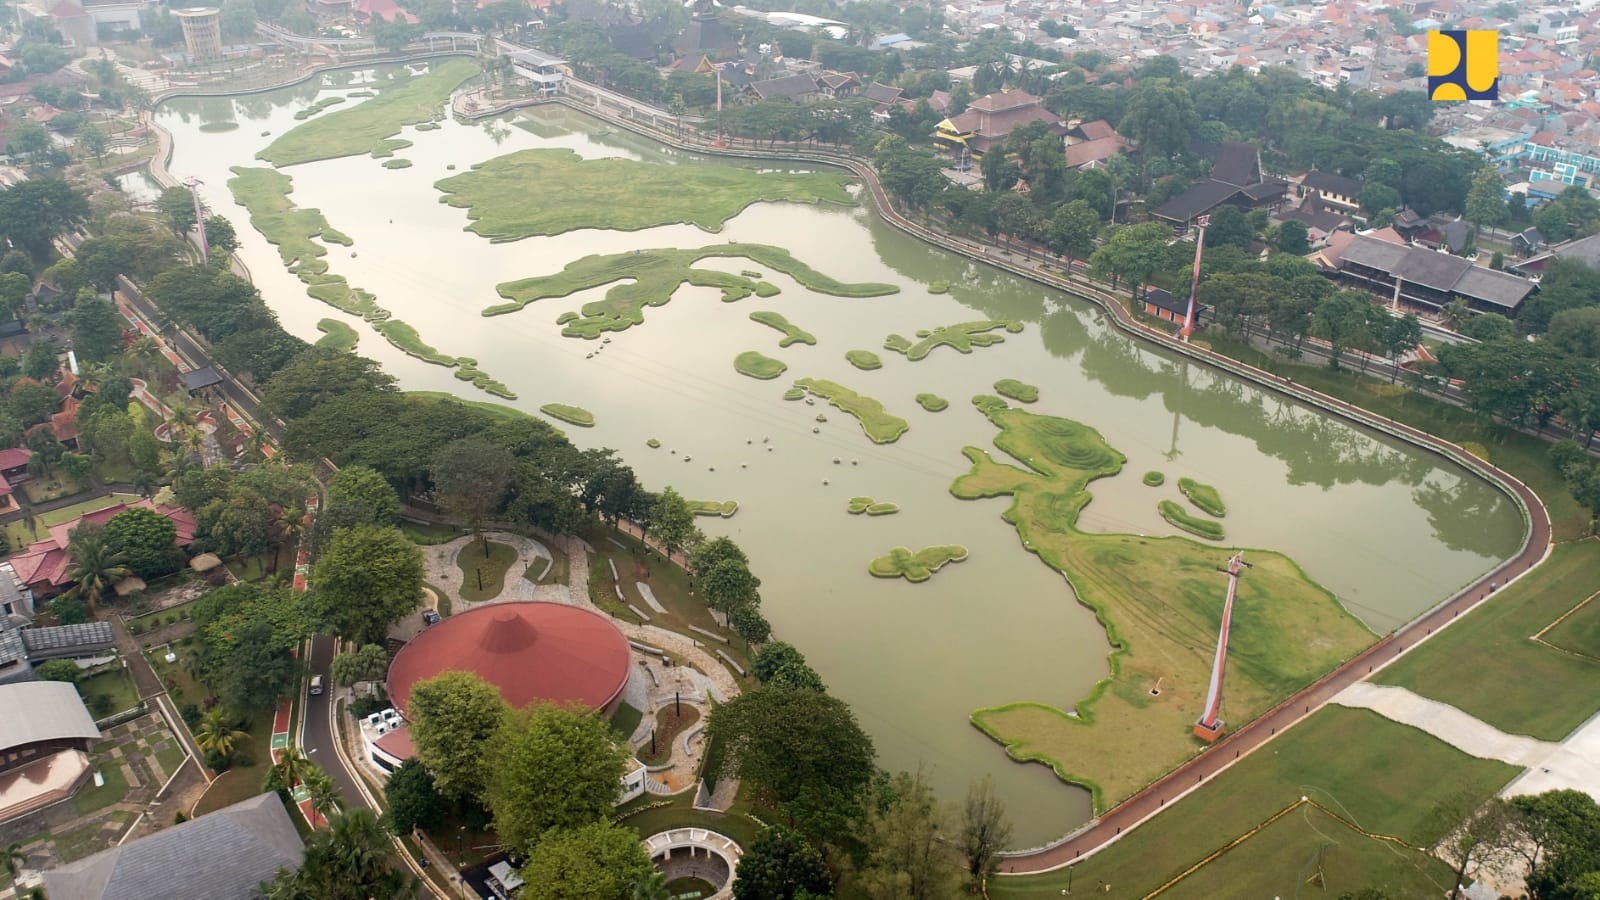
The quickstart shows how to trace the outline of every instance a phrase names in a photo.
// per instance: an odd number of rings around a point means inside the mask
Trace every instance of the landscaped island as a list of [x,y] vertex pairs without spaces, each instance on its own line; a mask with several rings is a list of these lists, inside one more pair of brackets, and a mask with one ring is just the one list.
[[382,151],[386,141],[399,133],[403,126],[433,121],[456,88],[480,71],[477,63],[464,59],[450,59],[434,64],[427,74],[407,78],[392,86],[382,88],[376,97],[351,108],[311,119],[281,135],[256,156],[277,167]]
[[428,345],[410,325],[392,318],[389,311],[378,305],[375,295],[350,285],[344,277],[329,273],[326,244],[353,245],[352,238],[332,228],[319,209],[298,208],[289,198],[293,184],[291,176],[270,168],[232,167],[228,186],[236,201],[248,210],[251,225],[276,247],[287,270],[307,285],[307,294],[344,312],[362,317],[392,344],[411,356],[433,364],[455,368],[455,376],[497,396],[515,400],[515,394],[477,367],[476,359],[447,355]]
[[738,510],[739,506],[738,502],[733,500],[721,501],[688,500],[686,503],[691,513],[695,515],[712,516],[719,516],[723,518],[731,518]]
[[595,339],[605,332],[619,332],[644,322],[644,307],[665,305],[682,284],[720,288],[725,302],[737,301],[753,294],[770,297],[779,291],[773,285],[730,273],[693,267],[695,262],[707,258],[745,258],[789,275],[810,290],[841,297],[873,297],[897,293],[898,287],[889,284],[869,283],[850,284],[838,281],[803,264],[782,248],[757,244],[724,244],[691,249],[664,248],[615,254],[587,256],[567,264],[559,273],[497,284],[497,292],[509,301],[483,310],[485,317],[514,312],[537,300],[569,296],[576,292],[618,282],[602,299],[585,303],[579,317],[565,324],[562,335]]
[[964,561],[968,555],[967,548],[957,545],[936,545],[913,552],[904,547],[895,547],[887,554],[870,561],[869,572],[875,576],[885,578],[903,577],[913,583],[926,581],[947,563]]
[[756,379],[767,380],[775,378],[783,374],[788,369],[787,365],[780,360],[766,356],[757,351],[746,351],[741,353],[735,358],[734,367],[740,373]]
[[[1190,734],[1206,688],[1227,581],[1219,569],[1230,551],[1183,538],[1091,533],[1076,529],[1078,515],[1091,498],[1089,482],[1118,473],[1126,460],[1094,430],[1078,422],[988,403],[979,406],[1000,430],[994,445],[1026,467],[998,461],[979,448],[965,448],[973,468],[951,486],[957,498],[1013,497],[1003,517],[1015,526],[1024,545],[1067,578],[1080,602],[1095,611],[1111,642],[1110,675],[1074,706],[1076,717],[1053,705],[1028,701],[975,711],[973,724],[1006,747],[1015,759],[1045,762],[1062,778],[1090,788],[1097,811],[1121,801],[1197,752],[1202,745]],[[1227,691],[1229,725],[1235,729],[1369,645],[1375,636],[1286,556],[1252,549],[1250,572],[1240,580],[1230,646]]]
[[931,412],[939,412],[948,408],[949,404],[947,400],[935,394],[929,393],[918,393],[915,398],[916,402],[925,410]]
[[558,420],[581,427],[592,427],[595,422],[594,415],[589,411],[580,407],[556,403],[540,406],[540,412]]
[[1187,499],[1196,507],[1215,517],[1220,518],[1225,516],[1226,508],[1216,488],[1185,477],[1178,480],[1178,487]]
[[1192,515],[1180,505],[1170,500],[1161,500],[1158,505],[1158,511],[1165,521],[1182,530],[1207,540],[1220,541],[1224,539],[1225,533],[1223,526],[1215,521]]
[[795,343],[801,343],[814,346],[817,342],[814,335],[796,326],[780,313],[768,310],[763,310],[750,313],[751,320],[778,330],[784,334],[778,345],[781,349]]
[[865,371],[875,370],[882,367],[881,359],[874,352],[863,350],[851,350],[846,352],[846,358],[855,368]]
[[997,380],[993,386],[996,392],[1004,397],[1027,403],[1037,402],[1040,390],[1035,386],[1010,378]]
[[528,149],[498,157],[435,183],[446,204],[467,209],[468,230],[497,242],[557,234],[585,228],[631,231],[671,224],[689,224],[713,232],[755,202],[777,202],[856,204],[845,188],[852,178],[836,172],[798,173],[770,172],[724,165],[667,165],[620,158],[584,159],[569,149]]
[[859,394],[837,383],[822,379],[804,378],[796,381],[795,385],[829,401],[834,406],[852,415],[858,420],[867,436],[875,443],[891,443],[898,439],[910,426],[905,420],[886,412],[879,401]]
[[850,499],[847,505],[847,512],[852,515],[865,514],[869,516],[877,516],[890,515],[898,512],[899,508],[896,503],[875,501],[873,497],[857,496]]
[[982,347],[1004,342],[1004,336],[992,332],[1002,329],[1010,333],[1018,333],[1024,329],[1022,323],[1008,320],[986,320],[944,326],[931,330],[920,330],[915,333],[920,340],[914,342],[898,334],[892,334],[887,337],[884,344],[885,349],[904,354],[911,361],[918,361],[924,358],[934,349],[940,346],[948,346],[964,354],[969,354],[974,347]]
[[325,335],[316,342],[317,346],[328,347],[338,350],[346,351],[354,349],[359,340],[359,335],[349,324],[341,320],[332,318],[322,318],[317,323],[317,328]]

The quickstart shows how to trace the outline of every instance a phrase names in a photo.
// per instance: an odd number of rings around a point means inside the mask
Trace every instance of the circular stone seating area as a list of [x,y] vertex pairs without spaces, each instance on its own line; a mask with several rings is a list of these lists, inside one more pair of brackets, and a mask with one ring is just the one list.
[[646,850],[658,870],[670,881],[681,878],[694,877],[717,886],[717,891],[705,900],[721,900],[732,897],[732,885],[742,851],[737,843],[722,834],[700,828],[678,828],[652,835],[644,840]]

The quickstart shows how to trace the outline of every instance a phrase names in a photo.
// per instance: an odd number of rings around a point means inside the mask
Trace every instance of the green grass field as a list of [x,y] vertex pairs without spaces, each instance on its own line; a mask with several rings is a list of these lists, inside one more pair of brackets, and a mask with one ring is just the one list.
[[926,581],[947,564],[961,562],[968,558],[967,548],[957,545],[934,545],[914,552],[904,547],[895,547],[886,554],[871,561],[868,567],[869,572],[876,577],[887,578],[903,577],[908,581],[915,583]]
[[782,332],[784,336],[780,339],[779,348],[787,347],[795,343],[802,343],[814,346],[817,342],[815,336],[792,324],[786,317],[779,313],[771,311],[764,310],[751,313],[749,317],[752,321],[763,324]]
[[[1412,846],[1431,846],[1440,837],[1432,822],[1434,807],[1459,790],[1487,799],[1521,770],[1503,763],[1471,757],[1419,730],[1389,721],[1370,711],[1329,705],[1102,851],[1073,867],[1074,888],[1110,880],[1117,896],[1142,897],[1306,796],[1370,833],[1398,837]],[[1276,880],[1274,854],[1289,851],[1292,862],[1301,852],[1291,825],[1284,832],[1264,831],[1267,842],[1254,847],[1247,841],[1190,877],[1200,879],[1211,865],[1223,865],[1242,878]],[[1068,883],[1067,870],[1040,875],[991,879],[988,888],[993,899],[1056,896]],[[1389,877],[1391,864],[1374,861],[1371,848],[1360,850],[1360,858],[1382,867],[1373,871],[1374,878]],[[1211,896],[1272,897],[1271,893],[1247,893],[1231,890]],[[1331,896],[1356,888],[1342,885],[1327,893],[1301,896]],[[1392,897],[1429,896],[1425,894],[1390,893]],[[1208,876],[1194,885],[1213,883]]]
[[1408,390],[1396,391],[1387,379],[1364,376],[1349,370],[1334,371],[1320,365],[1302,365],[1271,357],[1224,335],[1208,334],[1206,340],[1218,351],[1268,371],[1292,378],[1295,382],[1462,445],[1477,444],[1487,451],[1487,460],[1518,477],[1541,497],[1548,509],[1557,540],[1571,540],[1586,533],[1588,519],[1567,488],[1562,476],[1548,458],[1549,443],[1494,423],[1479,414]]
[[741,374],[761,380],[770,380],[783,374],[788,369],[787,365],[780,360],[766,356],[758,351],[746,351],[741,353],[735,358],[734,367]]
[[428,74],[409,78],[380,90],[377,96],[353,107],[317,116],[281,135],[256,156],[278,167],[368,153],[379,150],[405,126],[429,122],[441,113],[441,108],[456,88],[479,72],[478,63],[463,59],[451,59],[433,64]]
[[1207,540],[1218,541],[1225,539],[1225,531],[1222,525],[1212,520],[1199,517],[1191,514],[1180,505],[1170,500],[1161,500],[1158,504],[1158,510],[1163,519],[1172,525],[1184,531]]
[[[502,593],[508,569],[518,560],[517,551],[511,546],[493,541],[487,541],[488,553],[485,557],[483,544],[470,541],[456,556],[456,565],[462,571],[463,583],[460,596],[464,601],[479,602],[492,599]],[[481,575],[482,589],[478,587]]]
[[358,345],[359,336],[355,329],[342,320],[331,318],[322,318],[317,323],[317,329],[325,335],[315,343],[320,347],[325,347],[341,351],[351,351]]
[[[1013,758],[1045,762],[1062,778],[1091,787],[1098,809],[1114,805],[1204,748],[1190,728],[1204,695],[1227,583],[1221,568],[1230,551],[1183,538],[1079,532],[1077,515],[1090,500],[1089,482],[1120,472],[1125,459],[1094,430],[1077,422],[1004,407],[1003,403],[980,406],[1000,430],[994,445],[1027,468],[997,462],[977,447],[964,450],[974,467],[950,488],[959,499],[1011,496],[1004,518],[1015,526],[1024,546],[1067,577],[1080,601],[1095,611],[1111,642],[1111,675],[1076,705],[1076,718],[1058,707],[1036,702],[1020,702],[976,711],[972,723],[1005,746]],[[1230,641],[1228,716],[1237,724],[1253,718],[1371,643],[1375,636],[1287,557],[1266,550],[1251,550],[1252,575],[1239,586]]]
[[1444,862],[1420,850],[1361,834],[1330,813],[1306,803],[1159,894],[1163,898],[1271,897],[1318,896],[1336,897],[1365,888],[1377,888],[1389,897],[1444,897],[1454,874]]
[[77,685],[79,692],[91,710],[94,708],[91,702],[94,697],[103,695],[108,698],[107,715],[119,713],[138,706],[139,698],[137,690],[128,672],[119,666],[101,672],[79,681]]
[[863,298],[894,294],[900,289],[890,284],[840,282],[800,262],[782,248],[757,244],[724,244],[691,249],[655,249],[616,254],[587,256],[569,263],[558,273],[497,284],[497,292],[509,302],[485,308],[483,316],[513,313],[538,300],[565,297],[582,290],[611,285],[604,298],[583,304],[580,317],[566,322],[562,335],[594,339],[606,332],[619,332],[643,323],[645,307],[666,305],[682,284],[720,288],[724,302],[738,301],[751,295],[774,296],[779,290],[770,284],[741,275],[693,267],[699,260],[709,258],[746,258],[789,275],[809,290],[840,297]]
[[119,502],[130,502],[139,499],[138,495],[126,494],[114,494],[96,498],[38,514],[34,517],[35,526],[31,528],[25,518],[5,523],[4,530],[9,549],[14,550],[19,549],[34,541],[42,539],[46,535],[48,527],[70,521],[82,515],[112,506]]
[[1004,336],[995,332],[1002,329],[1009,333],[1019,333],[1023,328],[1022,323],[1008,320],[986,320],[949,325],[930,330],[918,330],[915,335],[920,339],[914,342],[898,334],[892,334],[887,337],[884,344],[885,349],[903,354],[911,361],[921,360],[939,346],[948,346],[964,354],[970,354],[974,347],[983,347],[1004,342]]
[[108,756],[97,755],[92,765],[103,776],[104,784],[97,787],[90,780],[73,798],[73,805],[79,816],[87,815],[107,807],[122,800],[129,790],[129,784],[121,769],[120,763]]
[[904,420],[887,412],[879,401],[865,396],[834,382],[822,379],[804,378],[796,381],[795,385],[829,401],[834,406],[856,418],[869,439],[876,443],[892,443],[908,430],[909,424]]
[[528,149],[497,157],[434,184],[447,204],[467,209],[470,230],[497,243],[590,228],[630,232],[670,224],[690,224],[714,233],[728,220],[756,202],[826,203],[856,205],[845,188],[852,178],[837,172],[797,173],[761,171],[734,166],[666,165],[621,158],[584,159],[568,149]]
[[1557,545],[1545,563],[1377,675],[1374,681],[1406,687],[1423,696],[1448,703],[1506,732],[1524,734],[1550,741],[1559,741],[1600,709],[1600,693],[1593,689],[1600,680],[1600,660],[1582,658],[1538,643],[1530,639],[1591,595],[1600,583],[1600,539],[1590,539]]
[[1596,595],[1591,595],[1582,606],[1577,608],[1544,634],[1543,640],[1559,648],[1600,662],[1600,602],[1596,602]]

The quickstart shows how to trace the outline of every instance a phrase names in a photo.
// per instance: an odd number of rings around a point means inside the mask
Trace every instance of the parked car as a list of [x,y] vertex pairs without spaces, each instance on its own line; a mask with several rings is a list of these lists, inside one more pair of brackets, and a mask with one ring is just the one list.
[[441,616],[436,610],[428,609],[423,612],[422,616],[423,622],[425,627],[437,624],[441,621]]

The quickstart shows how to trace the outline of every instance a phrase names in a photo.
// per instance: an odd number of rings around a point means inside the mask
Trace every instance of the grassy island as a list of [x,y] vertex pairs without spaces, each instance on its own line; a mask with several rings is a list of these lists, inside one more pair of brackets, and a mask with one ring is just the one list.
[[931,412],[938,412],[943,411],[948,408],[949,402],[945,399],[935,394],[929,393],[918,393],[915,398],[916,402],[925,410]]
[[943,294],[948,293],[950,286],[948,282],[940,280],[931,282],[928,287],[929,293],[936,294]]
[[852,284],[838,281],[798,261],[782,248],[756,244],[724,244],[692,249],[655,249],[616,254],[587,256],[567,264],[562,272],[499,284],[496,291],[509,301],[483,310],[485,317],[514,312],[537,300],[564,297],[583,290],[615,283],[602,299],[583,304],[580,317],[564,325],[563,335],[593,339],[606,332],[619,332],[643,323],[645,306],[664,306],[682,284],[720,288],[724,302],[733,302],[757,293],[765,297],[778,291],[772,285],[729,273],[693,267],[695,262],[707,258],[746,258],[788,274],[810,290],[841,297],[874,297],[898,292],[895,285],[870,283]]
[[[1110,675],[1069,709],[1031,701],[977,710],[973,724],[1006,747],[1012,758],[1049,764],[1061,778],[1090,788],[1098,812],[1122,800],[1202,749],[1190,730],[1204,696],[1227,582],[1219,568],[1231,551],[1183,538],[1081,532],[1076,526],[1080,511],[1091,501],[1090,482],[1119,473],[1126,460],[1094,430],[1076,421],[990,405],[984,413],[1000,430],[994,445],[1016,463],[1004,462],[973,446],[964,451],[973,467],[950,488],[959,499],[1010,497],[1004,518],[1015,527],[1024,546],[1068,579],[1078,600],[1094,611],[1110,642]],[[1249,550],[1250,575],[1240,581],[1229,653],[1229,725],[1236,729],[1371,643],[1376,637],[1286,556],[1268,551]]]
[[1225,534],[1223,526],[1213,520],[1198,517],[1191,514],[1180,505],[1170,500],[1162,500],[1158,505],[1158,510],[1164,520],[1176,527],[1191,534],[1208,540],[1219,541],[1224,540]]
[[865,371],[875,370],[882,367],[882,362],[879,356],[871,351],[861,350],[851,350],[846,352],[845,357],[855,368]]
[[408,78],[392,86],[382,88],[376,97],[353,107],[311,119],[283,134],[257,154],[258,158],[280,167],[315,161],[369,153],[400,132],[403,127],[432,121],[455,89],[479,72],[478,63],[464,59],[450,59],[434,64],[427,74]]
[[382,165],[386,169],[402,169],[411,167],[413,164],[411,160],[403,158],[387,159]]
[[910,426],[905,420],[886,412],[879,401],[859,394],[839,384],[822,379],[804,378],[796,381],[795,385],[829,401],[831,405],[855,417],[868,437],[875,443],[891,443],[898,439]]
[[724,501],[713,501],[691,500],[686,502],[691,513],[695,515],[710,516],[719,516],[723,518],[730,518],[738,512],[739,504],[732,500]]
[[1039,394],[1039,389],[1035,386],[1010,378],[997,381],[993,386],[995,391],[1004,397],[1026,403],[1032,403],[1037,401]]
[[326,259],[327,245],[353,246],[352,238],[332,228],[320,210],[298,208],[290,199],[292,177],[270,168],[233,167],[228,186],[236,201],[248,210],[251,225],[276,247],[287,270],[307,285],[307,294],[343,312],[364,318],[389,342],[411,356],[433,364],[455,368],[455,376],[497,396],[515,400],[515,394],[477,367],[475,359],[447,355],[425,343],[413,327],[392,317],[370,292],[351,286],[344,277],[330,273]]
[[724,223],[756,202],[780,202],[856,204],[845,188],[851,180],[847,174],[830,172],[804,173],[765,172],[733,166],[669,165],[618,158],[584,159],[569,149],[532,149],[519,151],[471,166],[470,170],[435,183],[446,204],[467,209],[468,230],[497,242],[552,235],[585,228],[631,231],[671,224],[690,224],[710,232],[719,231]]
[[847,505],[847,512],[852,515],[865,514],[869,516],[879,516],[895,514],[900,510],[896,503],[889,502],[879,502],[870,497],[858,497],[850,498]]
[[956,324],[916,333],[920,340],[914,342],[898,334],[889,335],[884,344],[885,349],[904,354],[911,361],[918,361],[924,358],[934,349],[940,346],[948,346],[964,354],[969,354],[974,347],[983,347],[1004,342],[1004,335],[992,333],[1002,329],[1010,333],[1019,333],[1023,328],[1022,323],[1008,320],[988,320]]
[[1143,482],[1146,486],[1155,487],[1159,487],[1165,483],[1165,477],[1164,473],[1154,470],[1146,472],[1143,477]]
[[787,365],[780,360],[766,356],[757,351],[746,351],[741,353],[735,358],[734,367],[740,373],[756,379],[768,380],[776,378],[784,373],[788,369]]
[[804,388],[798,387],[791,387],[784,392],[783,399],[787,401],[795,401],[800,400],[807,396],[807,392]]
[[589,411],[580,407],[554,403],[540,406],[540,412],[557,420],[581,427],[592,427],[595,423],[594,415]]
[[783,333],[779,343],[780,348],[787,347],[795,343],[801,343],[814,346],[817,342],[815,336],[794,325],[782,314],[768,310],[764,310],[750,313],[749,318],[753,321],[766,325]]
[[887,554],[873,560],[869,565],[869,572],[876,577],[889,578],[903,577],[910,582],[917,583],[927,580],[947,563],[964,561],[968,556],[967,548],[957,545],[936,545],[913,552],[904,547],[895,547]]
[[316,346],[327,347],[343,351],[353,350],[359,340],[359,336],[355,329],[342,320],[331,318],[323,318],[317,322],[317,328],[325,335],[316,342]]
[[1179,478],[1178,483],[1179,489],[1194,506],[1214,517],[1221,518],[1225,516],[1226,508],[1217,490],[1212,486],[1197,482],[1189,478]]

